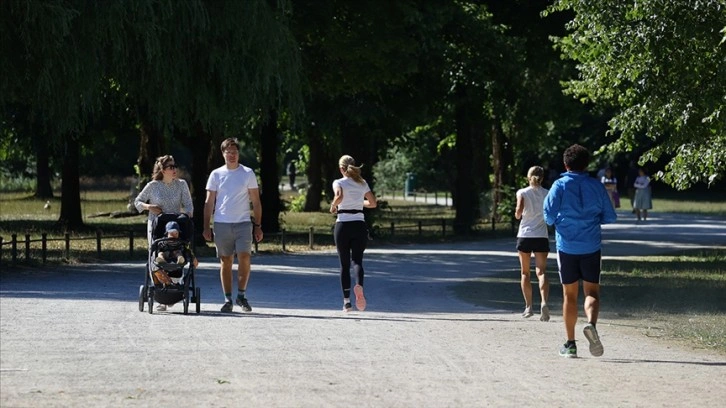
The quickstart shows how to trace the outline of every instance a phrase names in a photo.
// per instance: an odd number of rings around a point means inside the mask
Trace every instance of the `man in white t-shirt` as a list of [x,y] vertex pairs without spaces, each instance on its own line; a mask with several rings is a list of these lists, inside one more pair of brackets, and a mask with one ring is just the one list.
[[[220,278],[225,300],[221,312],[233,312],[232,291],[232,269],[235,253],[238,260],[238,294],[235,302],[246,312],[253,310],[246,299],[246,290],[251,268],[251,249],[253,236],[257,243],[263,239],[263,233],[260,225],[262,212],[259,190],[256,176],[253,170],[239,163],[239,142],[232,137],[222,141],[221,149],[225,164],[211,172],[206,185],[207,192],[204,210],[203,237],[209,241],[214,240],[220,264]],[[214,215],[214,238],[209,224]]]

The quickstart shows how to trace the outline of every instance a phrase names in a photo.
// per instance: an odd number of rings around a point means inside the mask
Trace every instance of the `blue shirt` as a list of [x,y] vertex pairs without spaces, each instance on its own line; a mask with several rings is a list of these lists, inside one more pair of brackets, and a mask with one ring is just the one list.
[[562,177],[554,182],[545,199],[543,206],[545,220],[548,225],[555,225],[556,246],[558,251],[575,255],[593,253],[601,249],[601,225],[616,222],[617,216],[605,188],[599,180],[590,177],[586,172],[571,172],[562,173]]

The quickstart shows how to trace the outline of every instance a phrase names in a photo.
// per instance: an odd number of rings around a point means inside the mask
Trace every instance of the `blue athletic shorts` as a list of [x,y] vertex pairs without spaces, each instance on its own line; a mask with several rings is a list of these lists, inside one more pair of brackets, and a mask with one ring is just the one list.
[[214,239],[217,253],[217,257],[226,256],[232,256],[239,253],[250,253],[252,246],[252,222],[230,223],[213,223]]
[[601,251],[600,250],[589,254],[569,254],[559,251],[557,253],[557,259],[561,284],[569,284],[577,282],[581,280],[592,283],[600,284],[601,270]]

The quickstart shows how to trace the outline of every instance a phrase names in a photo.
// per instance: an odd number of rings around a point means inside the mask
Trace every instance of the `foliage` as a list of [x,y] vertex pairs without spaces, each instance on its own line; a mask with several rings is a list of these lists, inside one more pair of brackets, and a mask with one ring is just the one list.
[[304,190],[299,190],[300,194],[292,198],[289,205],[289,211],[296,212],[301,212],[304,210],[305,204],[305,194]]
[[566,57],[577,60],[580,79],[567,81],[566,91],[582,101],[616,109],[609,123],[610,133],[618,138],[608,148],[619,152],[637,150],[640,135],[646,135],[648,142],[641,162],[663,159],[670,160],[658,176],[676,188],[684,189],[700,182],[712,183],[723,177],[726,168],[726,88],[723,83],[726,76],[726,45],[723,41],[723,30],[726,25],[726,7],[722,0],[693,0],[683,1],[661,0],[630,1],[612,0],[558,0],[548,11],[572,10],[576,15],[568,24],[569,35],[556,39],[557,45]]
[[451,187],[449,183],[449,175],[454,169],[449,158],[451,151],[444,142],[446,138],[441,134],[442,129],[440,120],[429,126],[421,126],[391,141],[388,149],[380,160],[373,167],[376,189],[380,191],[403,191],[407,173],[412,173],[415,178],[415,190],[430,191],[447,190]]

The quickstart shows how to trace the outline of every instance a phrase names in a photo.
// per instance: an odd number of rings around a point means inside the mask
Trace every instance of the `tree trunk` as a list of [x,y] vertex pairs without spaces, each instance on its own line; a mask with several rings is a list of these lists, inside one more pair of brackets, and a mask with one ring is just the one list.
[[455,108],[456,126],[456,146],[455,150],[456,164],[455,186],[454,193],[456,214],[455,212],[454,231],[458,234],[470,234],[478,216],[479,200],[479,179],[485,175],[474,174],[474,142],[478,139],[475,135],[480,130],[475,119],[480,110],[473,106],[466,96],[466,91],[458,91],[459,102]]
[[149,116],[148,108],[144,107],[140,107],[138,111],[138,119],[140,124],[139,129],[140,142],[139,147],[139,152],[137,162],[139,173],[138,175],[140,179],[138,187],[139,192],[149,180],[151,175],[156,158],[161,155],[162,143],[162,138],[161,133]]
[[320,203],[323,192],[322,179],[322,171],[323,165],[322,161],[323,155],[323,147],[321,137],[317,133],[317,128],[313,126],[307,130],[309,151],[309,162],[306,173],[309,185],[306,193],[306,197],[304,209],[305,212],[317,212],[321,210]]
[[373,152],[374,138],[365,134],[369,133],[362,127],[358,125],[352,125],[349,123],[344,123],[341,132],[341,154],[331,159],[335,165],[334,174],[334,178],[338,178],[339,174],[337,171],[337,161],[342,154],[351,155],[355,160],[357,166],[364,165],[361,171],[362,177],[368,181],[372,181],[372,164],[376,158]]
[[280,231],[279,217],[281,210],[279,183],[278,148],[280,144],[278,140],[277,112],[275,109],[268,111],[268,115],[265,119],[260,132],[261,162],[260,176],[261,180],[261,202],[263,211],[261,223],[263,230],[275,233]]
[[204,210],[204,203],[206,199],[206,184],[208,175],[211,170],[209,169],[210,155],[212,152],[212,135],[203,129],[201,123],[197,123],[192,131],[193,135],[188,134],[184,135],[175,135],[175,139],[187,146],[192,154],[191,156],[192,162],[191,164],[189,185],[194,208],[193,217],[195,227],[194,236],[194,241],[196,246],[206,245],[206,242],[202,235],[203,230]]
[[53,193],[51,183],[51,174],[49,162],[50,156],[49,147],[47,141],[40,140],[41,138],[34,131],[33,140],[35,145],[36,159],[36,187],[35,196],[36,198],[47,199],[53,198]]
[[502,215],[499,207],[506,197],[508,192],[504,190],[509,186],[513,185],[513,178],[511,173],[511,167],[513,160],[513,155],[511,149],[511,145],[497,118],[495,118],[491,126],[492,156],[494,180],[492,188],[492,215],[497,221],[501,220]]
[[79,166],[80,146],[77,138],[72,135],[66,135],[64,143],[64,150],[62,171],[61,202],[60,216],[58,223],[64,227],[66,231],[75,231],[80,230],[83,226],[80,195],[80,175]]

